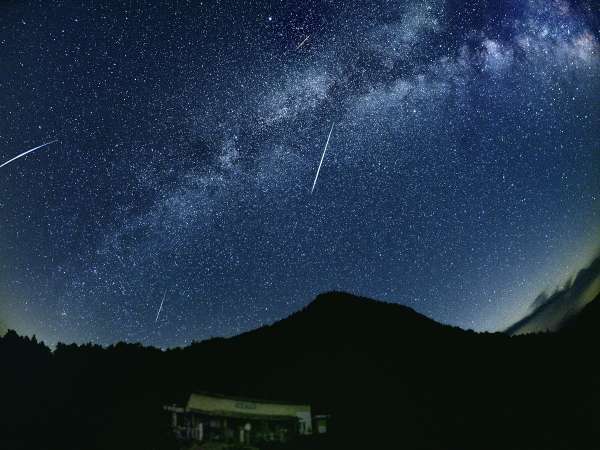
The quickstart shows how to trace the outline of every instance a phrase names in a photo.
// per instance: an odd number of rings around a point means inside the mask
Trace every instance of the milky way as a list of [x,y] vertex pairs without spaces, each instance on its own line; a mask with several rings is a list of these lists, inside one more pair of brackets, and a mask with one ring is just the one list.
[[[274,321],[304,306],[319,292],[336,289],[408,305],[436,320],[478,330],[498,330],[522,316],[541,290],[554,288],[581,267],[596,252],[600,227],[600,107],[599,11],[595,1],[467,1],[365,2],[126,2],[100,6],[77,2],[4,2],[0,7],[0,119],[0,161],[60,136],[51,154],[39,153],[4,168],[0,174],[0,318],[7,326],[48,340],[108,343],[124,340],[163,346],[181,345],[212,336],[230,335]],[[332,122],[336,125],[313,196],[311,188]],[[157,307],[168,290],[168,299],[158,318]]]

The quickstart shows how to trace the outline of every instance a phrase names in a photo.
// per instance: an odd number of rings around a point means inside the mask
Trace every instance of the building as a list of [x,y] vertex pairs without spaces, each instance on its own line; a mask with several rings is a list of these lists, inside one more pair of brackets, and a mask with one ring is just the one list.
[[306,435],[312,433],[311,405],[233,397],[204,393],[192,393],[185,406],[169,406],[164,408],[172,413],[172,425],[178,438],[200,441],[238,442],[246,444],[270,441],[277,441],[284,442],[297,435]]
[[323,414],[319,415],[315,415],[313,418],[313,429],[316,434],[326,434],[328,430],[328,424],[330,416],[326,414]]

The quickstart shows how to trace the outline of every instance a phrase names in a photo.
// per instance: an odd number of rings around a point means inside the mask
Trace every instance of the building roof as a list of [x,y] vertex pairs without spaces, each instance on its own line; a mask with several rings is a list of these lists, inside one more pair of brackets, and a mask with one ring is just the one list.
[[209,415],[231,417],[276,420],[283,420],[296,419],[300,416],[312,413],[310,405],[279,402],[265,400],[249,399],[202,393],[194,393],[189,396],[186,409],[190,411],[199,412]]

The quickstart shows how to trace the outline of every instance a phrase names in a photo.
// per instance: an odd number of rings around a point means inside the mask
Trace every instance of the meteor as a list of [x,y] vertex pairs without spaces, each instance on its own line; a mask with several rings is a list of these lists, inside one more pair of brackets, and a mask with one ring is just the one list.
[[0,167],[1,168],[22,157],[41,148],[56,142],[59,140],[54,140],[49,142],[48,142],[41,145],[33,148],[24,152],[1,164]]
[[313,193],[319,174],[328,146],[335,122],[334,124],[333,122],[327,139],[321,159],[318,168],[313,184],[311,190],[311,194]]
[[166,288],[159,308],[156,316],[155,323],[157,322],[162,309],[163,305],[164,302],[166,297],[167,290]]
[[297,46],[295,50],[297,50],[301,48],[308,39],[309,39],[310,35],[307,35],[305,39]]

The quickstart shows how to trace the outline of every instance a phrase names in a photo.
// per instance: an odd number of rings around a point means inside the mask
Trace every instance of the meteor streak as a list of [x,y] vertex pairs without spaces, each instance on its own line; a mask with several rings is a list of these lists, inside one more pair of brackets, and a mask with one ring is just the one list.
[[310,35],[307,35],[305,39],[297,46],[295,50],[297,50],[301,48],[308,39],[309,39]]
[[318,168],[313,184],[311,190],[311,194],[313,193],[319,174],[328,146],[335,122],[334,124],[333,122],[327,139],[321,159]]
[[166,297],[167,290],[166,288],[159,308],[156,316],[155,323],[157,322],[162,309],[163,305],[164,302]]
[[36,150],[51,144],[57,142],[57,140],[53,140],[53,141],[48,142],[41,145],[33,148],[24,152],[1,164],[0,167],[1,168],[22,157]]

